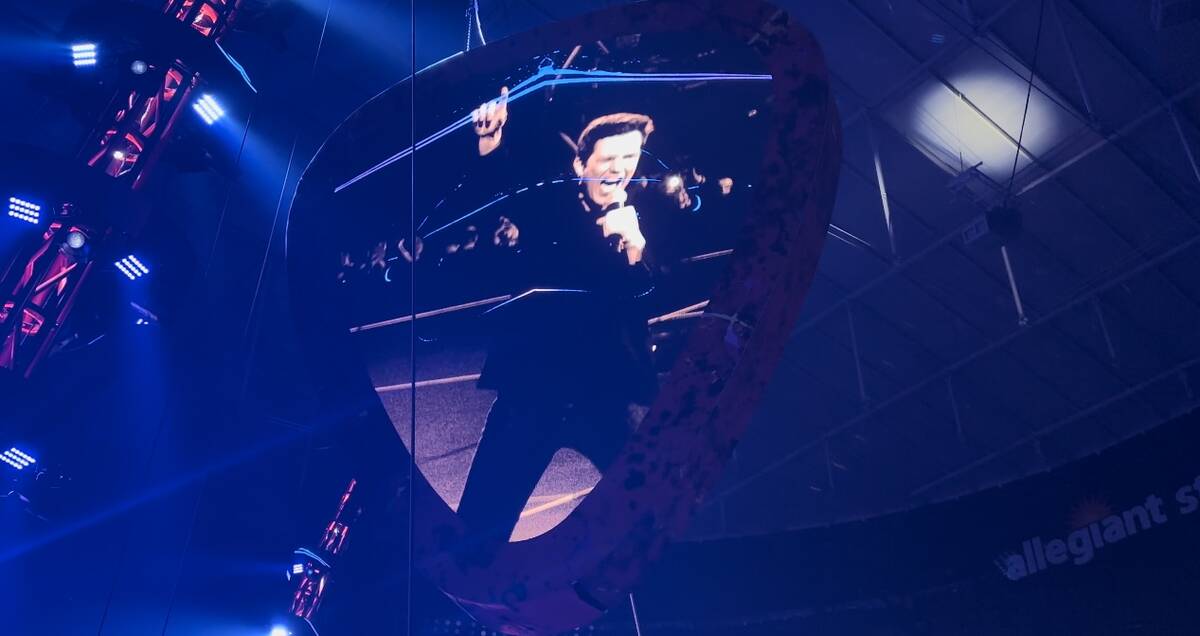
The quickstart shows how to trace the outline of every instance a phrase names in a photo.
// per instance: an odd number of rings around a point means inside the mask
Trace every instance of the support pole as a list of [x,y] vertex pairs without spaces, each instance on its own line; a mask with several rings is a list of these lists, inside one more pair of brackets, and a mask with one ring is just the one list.
[[1029,322],[1028,318],[1024,311],[1019,291],[1011,265],[1010,258],[1007,250],[1007,246],[1001,245],[1001,252],[1010,287],[1018,317],[1018,324],[1021,326],[1027,326]]
[[1088,119],[1094,123],[1096,119],[1088,92],[1077,62],[1077,57],[1073,46],[1067,33],[1061,13],[1058,9],[1058,0],[1051,0],[1049,4],[1054,21],[1057,25],[1060,37],[1067,52],[1067,58],[1078,87]]
[[859,346],[850,302],[846,302],[846,314],[850,332],[852,349],[857,377],[858,386],[861,404],[866,407],[868,400],[860,356]]
[[1098,322],[1111,362],[1115,367],[1117,361],[1115,349],[1098,297],[1094,296],[1091,300],[1091,305]]
[[895,262],[897,255],[893,223],[882,164],[878,145],[874,129],[873,121],[868,116],[866,126],[873,155],[874,165],[881,202],[881,206],[886,230],[888,235],[891,259]]
[[1171,119],[1189,163],[1191,169],[1198,183],[1200,183],[1200,168],[1194,155],[1193,151],[1176,113],[1174,106],[1168,102],[1167,110]]
[[966,447],[967,443],[954,387],[953,380],[953,376],[948,374],[946,377],[946,384],[950,403],[954,419],[957,438],[962,446]]
[[634,597],[632,591],[629,595],[631,610],[634,622],[636,636],[642,636],[640,625],[640,622]]

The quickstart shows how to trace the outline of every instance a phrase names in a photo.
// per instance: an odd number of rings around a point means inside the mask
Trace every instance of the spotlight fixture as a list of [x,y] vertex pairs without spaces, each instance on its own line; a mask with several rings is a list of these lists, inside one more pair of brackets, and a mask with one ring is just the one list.
[[8,203],[8,216],[33,224],[37,224],[40,219],[40,215],[41,205],[33,203],[29,201],[14,197],[10,197]]
[[135,280],[149,273],[149,269],[134,255],[130,255],[113,263],[129,280]]
[[142,75],[148,70],[148,66],[146,62],[140,59],[136,59],[131,63],[130,68],[131,72],[137,75]]
[[71,46],[74,66],[78,67],[91,66],[95,65],[97,61],[97,46],[93,43],[79,43]]
[[208,94],[203,94],[193,105],[193,109],[197,112],[207,125],[211,125],[224,116],[225,112],[213,97]]
[[679,191],[683,185],[683,178],[674,174],[667,177],[664,184],[665,188],[668,193],[674,193]]
[[115,160],[122,161],[126,158],[126,153],[121,150],[114,150],[111,155]]
[[36,459],[16,447],[12,447],[0,454],[0,460],[18,470],[22,470],[27,467],[36,463]]
[[81,249],[86,243],[86,237],[83,232],[76,230],[72,230],[67,234],[66,243],[71,249]]

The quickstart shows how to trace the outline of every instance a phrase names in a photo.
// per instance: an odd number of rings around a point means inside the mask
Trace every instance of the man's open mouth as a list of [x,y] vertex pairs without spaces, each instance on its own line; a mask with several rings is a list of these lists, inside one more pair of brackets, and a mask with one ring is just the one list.
[[619,185],[622,181],[622,179],[605,179],[601,180],[601,184],[607,186],[614,186]]

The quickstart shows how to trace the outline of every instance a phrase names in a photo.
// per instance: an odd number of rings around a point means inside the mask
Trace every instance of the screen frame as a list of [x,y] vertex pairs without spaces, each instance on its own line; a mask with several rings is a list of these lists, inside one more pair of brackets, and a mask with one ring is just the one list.
[[388,89],[361,107],[333,132],[305,171],[292,204],[287,231],[289,285],[300,338],[311,351],[311,361],[326,400],[353,414],[340,435],[350,436],[363,472],[376,472],[376,495],[367,497],[367,512],[396,496],[383,472],[404,473],[411,458],[379,403],[365,369],[351,355],[347,321],[332,304],[336,286],[323,263],[329,249],[321,243],[333,189],[356,175],[368,161],[395,153],[395,138],[379,134],[380,118],[408,113],[414,82],[420,92],[494,73],[531,55],[631,33],[709,32],[748,44],[773,76],[771,125],[756,190],[727,267],[714,286],[705,319],[698,320],[648,414],[619,457],[586,499],[560,524],[540,537],[504,545],[486,559],[464,559],[454,546],[464,538],[463,524],[418,470],[412,482],[414,566],[481,623],[507,634],[557,633],[588,624],[619,602],[669,540],[681,536],[698,504],[715,485],[778,362],[816,272],[834,202],[841,157],[841,130],[822,53],[812,35],[782,10],[762,0],[653,0],[604,10],[523,33],[445,60]]

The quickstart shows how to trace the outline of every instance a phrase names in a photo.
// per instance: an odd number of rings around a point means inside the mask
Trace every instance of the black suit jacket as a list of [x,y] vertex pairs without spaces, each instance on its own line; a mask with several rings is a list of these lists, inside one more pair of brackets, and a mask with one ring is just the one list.
[[648,296],[654,289],[653,236],[647,236],[648,244],[641,262],[629,266],[626,255],[617,249],[615,237],[605,238],[596,222],[601,213],[583,204],[579,188],[571,181],[528,192],[509,212],[520,233],[517,245],[503,249],[494,262],[514,299],[485,314],[491,342],[479,386],[505,394],[529,396],[539,399],[578,403],[614,401],[648,403],[656,392],[656,382],[648,341]]

